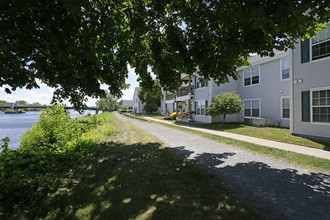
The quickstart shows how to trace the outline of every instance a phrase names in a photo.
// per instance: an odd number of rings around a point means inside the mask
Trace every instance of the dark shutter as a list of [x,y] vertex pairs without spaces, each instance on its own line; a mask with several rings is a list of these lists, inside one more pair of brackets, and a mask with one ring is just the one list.
[[195,104],[194,108],[195,110],[195,114],[197,114],[197,102],[195,100]]
[[208,100],[205,100],[205,115],[207,115],[207,110],[208,104]]
[[301,94],[302,100],[301,98],[302,102],[301,100],[302,106],[302,121],[305,122],[310,122],[310,91],[302,91]]
[[310,39],[305,39],[307,40],[301,41],[301,63],[305,63],[310,61]]

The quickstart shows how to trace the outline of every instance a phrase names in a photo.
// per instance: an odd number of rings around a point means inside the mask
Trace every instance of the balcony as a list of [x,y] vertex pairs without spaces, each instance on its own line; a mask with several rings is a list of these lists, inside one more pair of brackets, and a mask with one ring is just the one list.
[[166,100],[171,100],[175,99],[176,95],[174,94],[167,94],[166,96]]
[[[185,96],[189,94],[189,86],[186,86],[188,87],[180,88],[177,93],[177,97]],[[194,93],[193,86],[191,86],[191,95],[195,94]]]

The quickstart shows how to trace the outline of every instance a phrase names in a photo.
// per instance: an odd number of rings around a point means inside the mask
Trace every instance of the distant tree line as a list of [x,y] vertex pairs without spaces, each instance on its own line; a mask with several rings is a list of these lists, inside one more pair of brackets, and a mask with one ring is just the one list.
[[[26,101],[22,100],[20,100],[15,102],[14,101],[14,106],[46,106],[44,105],[43,105],[38,102],[34,102],[31,104]],[[11,106],[11,102],[8,102],[4,100],[0,100],[0,106]],[[44,109],[42,108],[23,108],[23,110],[28,111],[40,111]],[[7,109],[0,109],[0,111],[4,111]]]

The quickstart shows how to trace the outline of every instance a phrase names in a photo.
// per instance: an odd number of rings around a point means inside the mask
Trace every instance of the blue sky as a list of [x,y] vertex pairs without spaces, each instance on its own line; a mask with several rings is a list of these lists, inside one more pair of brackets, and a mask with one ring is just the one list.
[[[5,87],[0,87],[0,100],[5,100],[10,102],[14,102],[20,100],[24,100],[28,102],[29,103],[38,102],[42,104],[50,104],[50,103],[54,89],[49,87],[42,83],[39,83],[40,87],[40,89],[34,89],[30,90],[24,89],[18,89],[10,94],[7,94],[4,90]],[[137,81],[138,76],[135,73],[134,69],[133,69],[129,66],[128,65],[129,75],[128,73],[128,77],[125,82],[130,84],[130,85],[129,89],[125,90],[123,90],[123,95],[121,99],[132,99],[133,97],[134,89],[140,85]],[[87,104],[89,106],[95,106],[95,101],[96,103],[97,99],[89,98]],[[101,88],[106,89],[107,87],[106,85],[102,85]],[[69,102],[64,102],[69,105],[70,105]]]

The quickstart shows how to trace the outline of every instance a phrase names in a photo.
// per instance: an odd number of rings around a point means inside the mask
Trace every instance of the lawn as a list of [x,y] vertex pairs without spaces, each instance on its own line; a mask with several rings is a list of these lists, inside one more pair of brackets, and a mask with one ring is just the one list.
[[207,173],[190,162],[183,159],[174,151],[163,147],[161,142],[157,139],[134,125],[117,120],[113,113],[104,113],[99,116],[107,122],[90,132],[97,139],[99,144],[93,150],[89,156],[72,169],[74,176],[72,185],[62,188],[51,194],[37,205],[15,216],[15,218],[70,219],[195,219],[261,219],[255,208],[233,196],[232,190],[227,187],[216,177]]
[[234,123],[228,123],[224,125],[222,123],[206,124],[199,123],[194,122],[188,124],[190,125],[203,128],[224,131],[239,134],[271,140],[287,143],[294,144],[327,150],[330,150],[330,142],[328,142],[312,139],[296,136],[290,134],[290,130],[287,128],[265,127],[259,127],[247,126],[242,124]]
[[[266,127],[258,127],[248,126],[243,124],[237,123],[228,123],[224,125],[220,123],[207,124],[194,122],[189,122],[189,126],[191,126],[209,129],[223,131],[228,132],[260,138],[277,141],[287,143],[316,148],[330,151],[330,142],[323,141],[319,140],[296,136],[290,134],[290,130],[288,128]],[[156,119],[165,120],[165,116],[159,115],[154,115],[148,116]],[[175,122],[178,123],[185,124],[185,122]]]

